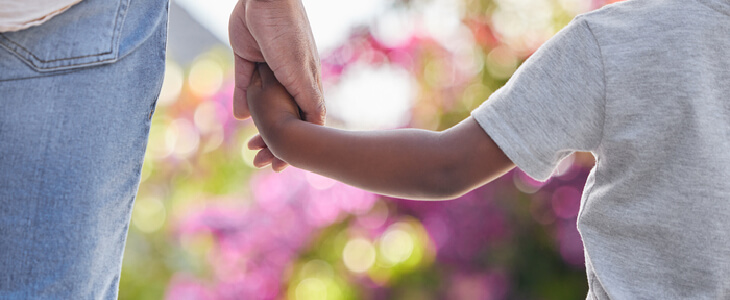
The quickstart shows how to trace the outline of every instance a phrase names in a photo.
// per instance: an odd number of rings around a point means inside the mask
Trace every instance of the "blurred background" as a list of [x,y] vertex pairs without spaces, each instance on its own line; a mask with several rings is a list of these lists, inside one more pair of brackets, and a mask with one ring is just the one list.
[[[244,144],[257,131],[250,120],[235,120],[232,116],[233,64],[227,40],[227,21],[236,0],[176,0],[171,6],[166,77],[152,125],[139,194],[135,205],[126,248],[119,299],[419,299],[584,299],[587,291],[582,244],[575,225],[582,189],[594,157],[582,152],[565,159],[549,182],[536,182],[517,169],[453,202],[423,202],[394,199],[370,193],[291,167],[279,174],[252,167],[253,153]],[[440,130],[454,126],[507,81],[520,64],[575,16],[615,1],[601,0],[304,0],[321,57],[329,126],[357,130],[407,127]]]

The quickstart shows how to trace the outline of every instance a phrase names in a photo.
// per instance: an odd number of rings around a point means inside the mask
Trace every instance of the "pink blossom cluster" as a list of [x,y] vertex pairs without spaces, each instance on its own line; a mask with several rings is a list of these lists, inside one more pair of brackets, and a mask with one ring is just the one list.
[[281,173],[262,172],[250,181],[255,201],[250,206],[236,208],[211,206],[194,212],[177,225],[176,234],[179,238],[198,235],[212,235],[215,247],[207,254],[207,262],[213,270],[211,278],[197,278],[189,274],[175,276],[168,288],[167,299],[245,299],[274,299],[279,296],[287,275],[287,269],[309,245],[319,230],[341,220],[346,215],[368,211],[376,199],[375,195],[296,168],[289,168]]

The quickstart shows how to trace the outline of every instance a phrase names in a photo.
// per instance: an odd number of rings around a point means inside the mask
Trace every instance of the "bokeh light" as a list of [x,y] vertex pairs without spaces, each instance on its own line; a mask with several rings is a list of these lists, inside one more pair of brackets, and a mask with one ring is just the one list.
[[190,121],[184,118],[178,118],[169,124],[165,133],[165,143],[167,150],[180,159],[185,159],[193,154],[198,148],[200,140],[200,137],[197,131]]
[[354,238],[347,242],[347,243],[343,250],[343,254],[342,255],[345,266],[351,271],[357,273],[364,273],[374,264],[376,253],[372,243],[366,239],[362,238]]
[[213,60],[205,58],[203,58],[193,63],[188,78],[188,83],[191,90],[195,95],[202,97],[209,97],[219,90],[223,81],[223,70],[219,63]]
[[[572,155],[563,160],[549,181],[539,183],[518,169],[455,200],[446,202],[411,201],[376,195],[291,166],[280,174],[252,167],[256,151],[247,150],[246,143],[257,131],[250,120],[239,121],[232,117],[233,69],[230,49],[215,47],[185,62],[168,61],[165,80],[151,127],[146,158],[142,168],[140,190],[134,207],[120,284],[120,299],[542,299],[548,300],[585,298],[586,288],[582,242],[576,227],[583,185],[594,160],[590,154]],[[409,127],[437,130],[447,129],[463,119],[509,79],[520,64],[575,15],[613,1],[575,0],[457,0],[366,1],[355,5],[346,1],[327,0],[333,10],[317,11],[317,5],[306,4],[318,40],[328,31],[337,36],[319,43],[329,125],[352,129],[383,129]],[[354,26],[333,27],[328,22],[351,19]]]
[[407,223],[397,223],[390,226],[382,236],[380,240],[380,251],[387,262],[392,265],[406,261],[410,257],[413,252],[415,245],[414,239],[411,234],[412,229],[410,227]]
[[166,62],[164,80],[163,84],[157,104],[159,106],[167,106],[175,102],[179,96],[183,85],[184,76],[182,68],[179,65],[172,61],[169,60]]
[[133,221],[133,225],[139,230],[146,233],[150,233],[159,230],[165,224],[166,218],[166,211],[163,203],[159,199],[153,198],[144,198],[140,199],[137,199],[134,207],[132,219]]
[[296,290],[296,300],[311,300],[328,299],[327,288],[326,284],[321,279],[317,278],[308,278],[298,283]]
[[330,88],[326,95],[327,99],[328,111],[332,118],[340,119],[348,129],[387,129],[405,126],[410,118],[409,111],[414,92],[412,80],[408,72],[396,66],[383,65],[375,68],[362,64],[358,64],[351,67],[344,73],[338,86]]
[[487,69],[489,73],[493,78],[500,79],[508,79],[517,68],[518,64],[518,60],[514,53],[514,51],[507,46],[498,46],[491,50],[486,57]]

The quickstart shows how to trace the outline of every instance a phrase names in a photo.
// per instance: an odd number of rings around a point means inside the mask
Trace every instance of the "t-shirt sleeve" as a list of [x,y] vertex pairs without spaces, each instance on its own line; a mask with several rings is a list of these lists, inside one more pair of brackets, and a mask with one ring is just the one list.
[[510,159],[518,167],[535,179],[543,181],[548,179],[561,160],[576,151],[594,151],[601,142],[604,118],[605,86],[603,64],[599,46],[586,22],[579,17],[573,20],[570,24],[542,46],[519,68],[505,86],[493,93],[488,100],[472,112],[472,116]]

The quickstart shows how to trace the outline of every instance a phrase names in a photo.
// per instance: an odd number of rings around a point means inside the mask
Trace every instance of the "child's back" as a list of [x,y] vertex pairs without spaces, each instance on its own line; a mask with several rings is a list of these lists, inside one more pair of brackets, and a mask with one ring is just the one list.
[[515,165],[537,178],[546,179],[560,159],[576,150],[594,152],[597,162],[584,191],[578,223],[585,247],[590,299],[675,299],[682,298],[727,299],[730,295],[730,46],[730,1],[722,0],[636,0],[613,5],[579,17],[531,58],[508,84],[472,114]]

